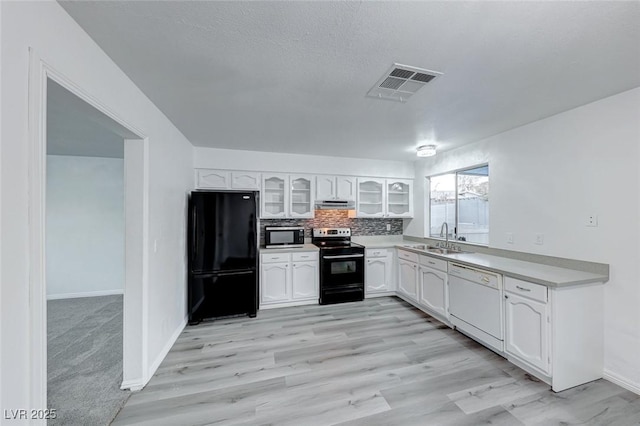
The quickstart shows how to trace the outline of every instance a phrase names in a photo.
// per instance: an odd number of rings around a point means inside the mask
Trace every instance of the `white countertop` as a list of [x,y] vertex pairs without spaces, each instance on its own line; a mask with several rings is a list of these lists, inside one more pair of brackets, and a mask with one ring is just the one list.
[[292,247],[276,248],[272,248],[260,247],[259,250],[263,253],[267,252],[272,253],[290,253],[294,252],[315,251],[319,251],[318,247],[312,244],[305,244],[301,247]]
[[356,236],[352,237],[351,241],[358,244],[365,246],[367,248],[393,248],[399,245],[408,245],[412,247],[416,245],[424,245],[424,243],[420,243],[413,241],[408,240],[404,240],[400,234],[396,236]]
[[477,253],[437,254],[422,250],[403,247],[398,247],[417,253],[458,263],[469,266],[487,269],[511,277],[544,285],[550,287],[562,287],[593,283],[603,283],[608,280],[608,276],[570,269],[563,268],[491,255]]

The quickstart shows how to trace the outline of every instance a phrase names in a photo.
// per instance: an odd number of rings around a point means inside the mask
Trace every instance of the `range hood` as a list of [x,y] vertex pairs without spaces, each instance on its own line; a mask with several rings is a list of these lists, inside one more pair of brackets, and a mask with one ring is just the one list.
[[355,210],[355,202],[351,200],[335,199],[329,199],[327,200],[317,200],[315,206],[316,209],[327,209],[348,210]]

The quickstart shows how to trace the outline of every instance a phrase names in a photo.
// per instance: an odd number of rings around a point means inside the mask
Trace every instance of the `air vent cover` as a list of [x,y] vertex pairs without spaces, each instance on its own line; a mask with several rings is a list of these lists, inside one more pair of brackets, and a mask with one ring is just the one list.
[[405,102],[415,93],[438,76],[442,75],[442,73],[410,66],[402,65],[396,63],[384,74],[368,92],[366,96],[382,99]]

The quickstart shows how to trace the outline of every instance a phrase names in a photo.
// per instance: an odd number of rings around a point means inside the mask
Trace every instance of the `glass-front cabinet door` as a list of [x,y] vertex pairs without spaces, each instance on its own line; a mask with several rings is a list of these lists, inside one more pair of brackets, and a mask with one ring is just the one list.
[[313,218],[315,213],[314,206],[315,186],[313,176],[303,175],[290,175],[290,197],[289,216],[297,218]]
[[357,209],[357,217],[384,217],[385,213],[384,195],[385,189],[385,179],[367,178],[358,178],[357,181],[358,194]]
[[404,218],[409,218],[413,217],[413,200],[412,181],[408,180],[393,180],[387,179],[386,184],[387,203],[386,207],[387,213],[387,217]]
[[288,175],[280,174],[263,174],[262,179],[261,208],[261,218],[282,218],[287,217],[287,207],[289,203],[288,179]]

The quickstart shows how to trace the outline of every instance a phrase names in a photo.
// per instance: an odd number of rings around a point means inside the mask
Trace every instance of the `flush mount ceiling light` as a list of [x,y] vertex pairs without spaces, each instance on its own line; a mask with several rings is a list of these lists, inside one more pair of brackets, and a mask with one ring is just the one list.
[[418,157],[428,157],[436,155],[436,145],[435,145],[429,144],[431,145],[424,145],[420,146],[416,149],[416,153]]
[[377,81],[367,94],[367,96],[376,98],[401,102],[405,102],[420,89],[437,77],[443,74],[439,72],[394,63],[390,69]]

